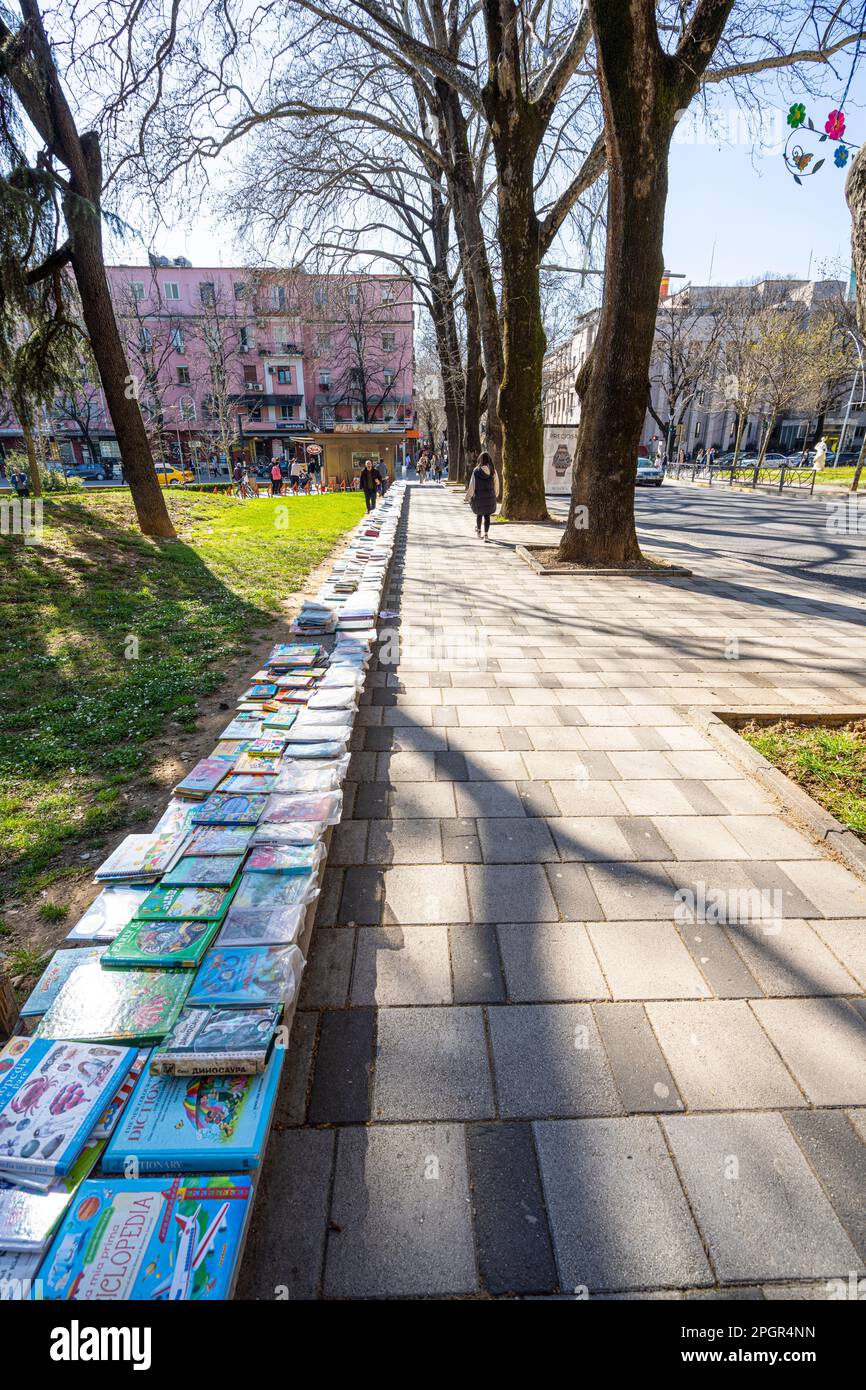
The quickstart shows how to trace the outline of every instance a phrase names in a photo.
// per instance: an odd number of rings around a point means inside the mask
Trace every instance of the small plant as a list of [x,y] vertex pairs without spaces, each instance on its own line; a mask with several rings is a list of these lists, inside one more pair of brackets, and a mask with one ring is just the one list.
[[45,903],[39,906],[38,913],[39,917],[46,922],[56,922],[64,920],[68,915],[69,910],[68,906],[52,903]]
[[10,960],[10,972],[13,976],[34,977],[40,975],[44,969],[49,957],[40,950],[25,948],[20,948],[12,953]]
[[56,494],[78,493],[85,491],[84,482],[78,477],[67,477],[59,468],[48,468],[41,475],[42,486],[43,492]]

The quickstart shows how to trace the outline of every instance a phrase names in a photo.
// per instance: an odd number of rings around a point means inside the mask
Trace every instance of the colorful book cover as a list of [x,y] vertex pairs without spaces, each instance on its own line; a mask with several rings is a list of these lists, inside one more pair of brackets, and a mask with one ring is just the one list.
[[138,1049],[132,1065],[106,1110],[91,1132],[91,1139],[108,1141],[120,1116],[152,1054],[152,1049]]
[[335,760],[320,762],[313,760],[285,763],[276,781],[276,791],[280,794],[296,794],[335,790],[339,789],[348,766]]
[[188,772],[174,788],[175,795],[193,798],[203,798],[215,790],[231,766],[231,759],[212,756],[201,760]]
[[144,921],[160,920],[219,921],[224,915],[232,896],[230,889],[191,886],[183,887],[164,887],[160,885],[153,889],[138,909],[137,920]]
[[321,793],[304,793],[293,795],[277,795],[271,797],[264,817],[266,823],[284,823],[290,820],[299,820],[322,821],[326,823],[335,823],[339,820],[342,807],[342,792],[337,790]]
[[191,856],[184,854],[161,880],[161,887],[183,886],[230,887],[241,868],[244,856],[240,854],[235,855]]
[[293,759],[305,758],[322,759],[340,758],[346,751],[346,742],[342,740],[330,740],[312,743],[292,742],[287,745],[286,756]]
[[126,878],[158,877],[168,869],[180,851],[183,841],[183,834],[168,833],[147,835],[139,834],[129,834],[95,872],[96,881]]
[[258,776],[275,773],[279,770],[282,749],[280,752],[267,755],[261,755],[253,756],[248,752],[241,755],[236,760],[232,772],[237,773],[244,773],[248,775]]
[[153,1055],[150,1066],[151,1073],[160,1074],[205,1076],[210,1075],[256,1074],[264,1071],[273,1046],[282,1011],[282,1006],[269,1004],[248,1008],[196,1007],[184,1009],[171,1032]]
[[170,833],[175,834],[188,833],[191,827],[190,819],[192,808],[189,801],[173,797],[169,802],[158,823],[154,828],[153,833],[158,834]]
[[245,756],[250,757],[273,757],[281,755],[286,742],[285,738],[273,736],[265,736],[254,740],[250,745]]
[[221,791],[232,794],[248,794],[253,793],[270,794],[275,788],[278,775],[270,773],[264,775],[242,774],[236,774],[232,773],[227,776],[221,786]]
[[256,825],[267,803],[267,797],[263,795],[229,795],[214,793],[201,806],[196,808],[193,818],[194,825]]
[[133,967],[191,969],[197,967],[219,928],[219,923],[214,921],[160,920],[150,922],[132,921],[107,948],[102,965],[109,969]]
[[233,760],[248,748],[250,739],[235,739],[231,740],[221,739],[214,748],[213,752],[213,756],[230,758]]
[[56,997],[61,987],[77,967],[99,961],[106,947],[98,947],[64,950],[57,950],[27,1000],[20,1009],[21,1016],[26,1018],[44,1014]]
[[151,889],[146,886],[107,886],[92,903],[65,939],[69,942],[88,942],[111,941],[133,917]]
[[76,970],[62,988],[37,1029],[36,1036],[43,1039],[85,1039],[89,1042],[119,1042],[142,1046],[159,1042],[172,1025],[184,1003],[190,980],[189,972],[150,970],[105,970],[98,963]]
[[220,740],[250,740],[259,737],[261,721],[259,716],[249,718],[235,717],[223,731],[220,736]]
[[290,906],[311,901],[317,891],[317,876],[312,873],[246,873],[242,875],[234,901],[238,909],[267,909]]
[[42,1253],[0,1251],[0,1301],[27,1301],[31,1298],[38,1269],[42,1259]]
[[217,947],[207,953],[189,992],[189,1005],[208,1004],[230,1006],[246,1006],[258,1003],[290,1003],[303,969],[303,956],[296,945],[284,947],[242,947],[227,949]]
[[218,948],[258,945],[285,945],[294,944],[299,940],[306,918],[307,904],[267,911],[230,909],[216,942]]
[[263,723],[264,731],[275,730],[290,730],[298,716],[298,710],[291,708],[282,708],[276,712],[268,714]]
[[274,1049],[263,1073],[192,1077],[144,1073],[103,1155],[103,1172],[123,1172],[130,1157],[136,1161],[139,1172],[249,1171],[259,1167],[266,1142],[268,1127],[285,1053],[283,1049]]
[[174,1178],[122,1180],[92,1179],[82,1184],[38,1272],[45,1298],[70,1300],[223,1301],[230,1297],[252,1203],[253,1187],[251,1180],[242,1176],[183,1174]]
[[202,826],[194,830],[190,839],[184,848],[184,856],[207,856],[242,855],[249,846],[253,832],[252,827],[240,826],[211,827]]
[[[19,1173],[48,1177],[68,1174],[97,1122],[135,1058],[134,1049],[36,1038],[18,1039],[0,1055],[0,1166],[6,1176]],[[99,964],[86,968],[99,971]]]
[[28,1191],[26,1187],[0,1180],[0,1251],[25,1251],[42,1252],[77,1188],[93,1169],[105,1147],[105,1141],[92,1137],[86,1143],[67,1174],[54,1179],[45,1191]]
[[292,643],[290,644],[277,644],[272,650],[266,663],[270,666],[290,666],[314,664],[318,659],[322,649],[321,644],[303,643]]
[[324,852],[321,844],[305,846],[272,846],[253,848],[246,863],[245,873],[257,872],[291,874],[311,874],[317,869]]
[[320,840],[328,826],[323,821],[290,821],[283,823],[262,823],[256,830],[253,837],[252,845],[283,844],[296,844],[300,845],[313,844]]
[[256,702],[271,699],[275,696],[277,689],[276,685],[271,683],[253,683],[241,698],[246,701]]

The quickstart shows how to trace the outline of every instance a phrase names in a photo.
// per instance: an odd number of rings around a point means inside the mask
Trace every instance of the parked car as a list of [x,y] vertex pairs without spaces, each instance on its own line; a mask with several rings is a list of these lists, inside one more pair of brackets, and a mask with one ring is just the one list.
[[181,469],[172,464],[161,461],[157,461],[155,465],[158,479],[161,486],[173,486],[195,481],[193,470],[185,467]]
[[653,458],[638,457],[637,464],[636,481],[637,485],[643,485],[660,487],[664,481],[665,471],[664,466]]
[[107,476],[102,465],[91,461],[86,461],[79,464],[73,464],[64,466],[61,464],[57,465],[58,471],[65,472],[67,477],[79,478],[83,481],[91,481],[102,480]]

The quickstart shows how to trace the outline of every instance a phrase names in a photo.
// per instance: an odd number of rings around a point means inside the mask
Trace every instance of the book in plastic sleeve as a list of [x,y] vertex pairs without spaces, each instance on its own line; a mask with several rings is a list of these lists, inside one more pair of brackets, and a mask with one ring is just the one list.
[[102,963],[105,969],[124,969],[129,967],[191,970],[197,967],[219,928],[219,921],[158,920],[150,922],[132,921],[106,950]]
[[161,1041],[174,1022],[184,1002],[190,983],[190,972],[182,970],[103,969],[100,962],[75,971],[62,988],[36,1030],[36,1036],[43,1039],[81,1039],[90,1042],[115,1042],[143,1046]]
[[282,1011],[281,1005],[261,1005],[247,1008],[191,1007],[183,1010],[171,1032],[151,1056],[150,1069],[153,1074],[189,1075],[205,1076],[210,1075],[252,1074],[263,1072],[272,1050]]
[[100,960],[106,948],[102,946],[76,949],[57,950],[30,995],[20,1009],[21,1016],[25,1018],[43,1015],[53,1002],[62,986],[76,968]]
[[281,1003],[287,1007],[293,998],[304,967],[303,957],[297,945],[268,947],[262,946],[229,948],[215,947],[205,957],[190,990],[189,1005],[212,1004],[226,1006],[245,1006],[258,1003]]

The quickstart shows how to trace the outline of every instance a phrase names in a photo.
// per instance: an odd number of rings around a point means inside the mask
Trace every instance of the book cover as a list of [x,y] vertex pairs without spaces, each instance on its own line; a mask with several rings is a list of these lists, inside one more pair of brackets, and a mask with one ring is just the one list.
[[152,1074],[191,1075],[203,1076],[212,1075],[253,1074],[263,1072],[271,1052],[282,1011],[281,1005],[262,1005],[248,1008],[194,1007],[184,1009],[171,1032],[153,1055],[150,1066]]
[[287,873],[262,873],[243,874],[234,901],[239,910],[252,909],[266,909],[289,906],[309,902],[317,893],[317,876],[311,872]]
[[71,1300],[191,1301],[224,1300],[230,1297],[252,1203],[253,1182],[242,1176],[183,1174],[175,1178],[123,1180],[91,1179],[82,1184],[38,1272],[45,1298]]
[[303,969],[303,956],[296,945],[284,947],[263,947],[213,948],[204,958],[189,993],[189,1005],[208,1004],[230,1006],[264,1003],[290,1003]]
[[42,1252],[78,1186],[92,1171],[105,1147],[105,1141],[92,1137],[86,1143],[67,1174],[54,1179],[45,1191],[30,1191],[25,1187],[0,1180],[0,1251],[23,1251]]
[[287,740],[282,737],[272,736],[263,736],[251,742],[244,756],[255,758],[280,756]]
[[223,917],[233,894],[230,889],[191,886],[183,887],[164,887],[160,885],[153,889],[138,909],[137,920],[145,921],[160,920],[218,921]]
[[89,1042],[121,1042],[143,1046],[160,1041],[172,1025],[183,1004],[191,980],[187,971],[133,970],[103,970],[99,962],[75,971],[62,987],[57,997],[41,1021],[35,1036],[45,1039],[85,1039]]
[[267,1137],[268,1126],[286,1050],[274,1049],[263,1073],[188,1077],[144,1073],[103,1155],[103,1172],[124,1172],[129,1159],[135,1159],[139,1172],[249,1171],[259,1167]]
[[[53,1177],[70,1171],[97,1121],[132,1064],[135,1054],[131,1048],[34,1038],[17,1039],[0,1054],[0,1167],[6,1175],[19,1173]],[[99,970],[98,964],[85,969]]]
[[22,1017],[33,1017],[45,1013],[56,997],[61,987],[77,967],[99,960],[106,948],[104,946],[67,950],[57,950],[28,998],[19,1010]]
[[275,696],[277,689],[276,685],[271,683],[254,683],[245,691],[241,698],[245,701],[257,702],[265,700],[271,699]]
[[221,786],[222,791],[232,794],[248,794],[252,793],[269,794],[274,790],[278,775],[271,773],[256,776],[252,774],[236,774],[232,773],[226,777]]
[[321,843],[315,845],[301,846],[290,845],[278,846],[254,847],[247,860],[245,872],[252,873],[311,874],[317,869],[324,853]]
[[128,835],[106,860],[100,865],[95,874],[97,881],[152,877],[158,877],[168,869],[176,857],[183,843],[184,833],[167,832],[153,835],[134,834]]
[[253,831],[252,827],[240,826],[221,826],[217,827],[201,826],[194,830],[190,839],[184,847],[184,856],[207,856],[242,855],[248,847],[252,838]]
[[286,752],[287,757],[293,759],[311,758],[316,759],[335,759],[344,755],[346,751],[346,740],[330,740],[312,743],[292,742],[287,745]]
[[306,793],[281,795],[275,795],[270,798],[264,817],[264,823],[284,823],[291,820],[321,821],[331,825],[339,820],[342,808],[342,792],[337,790],[320,793]]
[[257,715],[249,718],[239,717],[234,717],[220,735],[220,740],[251,740],[259,736],[261,721]]
[[268,714],[263,722],[263,730],[290,730],[298,716],[298,711],[293,708],[282,708],[276,712]]
[[289,945],[297,942],[303,929],[308,905],[302,904],[293,907],[276,909],[267,911],[230,909],[216,942],[218,948],[258,945]]
[[251,756],[250,751],[239,756],[234,763],[233,772],[256,776],[276,773],[279,769],[281,758],[281,748],[280,752],[264,755]]
[[203,798],[215,790],[231,767],[232,759],[212,756],[201,760],[188,772],[174,788],[175,795],[193,798]]
[[114,969],[127,967],[193,969],[198,965],[219,928],[217,921],[159,920],[154,922],[132,921],[106,950],[102,963],[104,968]]
[[256,830],[252,840],[253,845],[274,844],[313,844],[320,840],[328,826],[323,821],[289,821],[284,823],[262,823]]
[[230,887],[243,864],[243,854],[230,855],[192,856],[184,854],[161,880],[161,887],[186,886],[217,887]]
[[214,793],[199,807],[195,808],[193,819],[194,825],[256,825],[265,807],[268,798],[263,795],[229,795]]
[[152,1048],[138,1049],[130,1068],[108,1106],[91,1132],[90,1141],[102,1140],[108,1141],[120,1116],[152,1054]]
[[148,886],[107,886],[93,902],[66,937],[66,942],[108,942],[114,939],[123,927],[131,920],[150,891]]
[[35,1279],[42,1257],[41,1253],[0,1251],[0,1301],[26,1301],[31,1298]]

